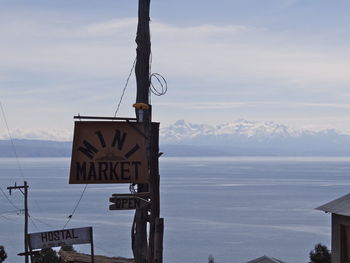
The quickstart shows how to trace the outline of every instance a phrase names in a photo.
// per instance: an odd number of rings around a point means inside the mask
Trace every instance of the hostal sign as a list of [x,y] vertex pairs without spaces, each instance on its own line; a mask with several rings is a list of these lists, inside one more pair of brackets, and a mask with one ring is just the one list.
[[34,233],[28,234],[28,237],[30,249],[41,249],[51,247],[65,246],[67,245],[92,243],[92,227],[83,227],[85,228],[66,229],[51,231]]
[[110,183],[148,183],[148,178],[145,139],[143,131],[143,125],[139,123],[125,122],[81,121],[83,122],[75,122],[72,156],[69,184],[87,184]]

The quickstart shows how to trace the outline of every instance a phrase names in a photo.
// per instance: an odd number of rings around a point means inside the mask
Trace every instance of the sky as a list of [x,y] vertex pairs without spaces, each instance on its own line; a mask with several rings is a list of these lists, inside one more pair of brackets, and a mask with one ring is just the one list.
[[[300,129],[333,129],[350,133],[350,20],[350,0],[235,0],[202,1],[194,0],[152,0],[151,5],[152,72],[161,74],[167,79],[168,93],[162,97],[152,96],[153,120],[167,126],[181,119],[194,123],[219,124],[242,119],[258,121],[272,121]],[[0,0],[0,101],[5,114],[0,117],[0,138],[8,134],[5,117],[12,137],[24,138],[69,140],[72,136],[74,124],[73,115],[113,116],[135,58],[138,0]],[[134,117],[133,105],[136,94],[136,81],[133,73],[118,112],[117,117]]]

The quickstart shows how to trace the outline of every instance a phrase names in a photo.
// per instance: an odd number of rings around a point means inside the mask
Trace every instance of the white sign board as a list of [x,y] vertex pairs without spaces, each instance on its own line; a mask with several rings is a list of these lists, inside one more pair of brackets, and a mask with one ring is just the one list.
[[111,202],[115,203],[108,208],[111,210],[126,210],[139,209],[144,207],[148,205],[149,203],[148,201],[134,195],[126,196],[127,195],[123,195],[119,196],[112,196],[114,197],[110,198],[110,202]]
[[86,244],[92,242],[92,227],[87,227],[83,228],[67,229],[43,232],[33,233],[29,234],[29,241],[30,249],[40,249],[52,247],[56,247],[77,244]]

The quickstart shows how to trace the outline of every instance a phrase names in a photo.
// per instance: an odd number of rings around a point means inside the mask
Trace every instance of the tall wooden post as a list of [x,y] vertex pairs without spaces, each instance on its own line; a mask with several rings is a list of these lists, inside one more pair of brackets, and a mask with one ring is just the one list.
[[[24,181],[24,208],[25,216],[24,233],[24,240],[25,252],[28,253],[28,221],[29,216],[28,209],[28,186],[26,181]],[[25,263],[29,263],[29,258],[28,254],[25,257]]]
[[156,263],[162,263],[163,261],[163,242],[164,224],[164,219],[162,218],[156,218],[155,223],[155,234],[154,241],[154,257],[153,262]]
[[[9,192],[11,196],[11,191],[15,189],[19,189],[22,193],[24,196],[24,213],[25,217],[24,228],[24,240],[25,258],[25,263],[29,263],[28,243],[28,220],[29,216],[28,209],[28,187],[29,187],[26,181],[24,181],[24,185],[22,186],[17,186],[15,183],[15,186],[9,187],[6,188],[10,191]],[[22,192],[22,189],[24,189],[24,192]]]
[[[150,18],[150,0],[139,0],[138,21],[137,33],[136,37],[137,49],[136,48],[137,55],[135,68],[137,87],[136,103],[142,103],[149,104],[150,69],[149,70],[150,55],[151,51],[150,30],[149,24]],[[150,111],[146,111],[145,120],[147,120],[147,117],[151,117]]]
[[[163,219],[159,219],[160,214],[159,171],[159,123],[152,123],[152,108],[149,104],[150,78],[150,61],[151,47],[149,21],[150,21],[150,0],[139,0],[138,23],[136,39],[137,47],[137,55],[135,69],[137,88],[136,103],[145,107],[140,111],[140,107],[136,109],[136,116],[138,121],[144,123],[144,131],[146,139],[147,155],[150,181],[149,185],[145,184],[138,184],[138,192],[150,192],[151,200],[150,215],[146,209],[136,209],[133,230],[133,250],[136,263],[153,263],[155,262],[162,263],[163,223]],[[149,221],[149,237],[147,245],[147,221]]]
[[[142,103],[148,105],[149,103],[149,96],[150,78],[149,61],[151,49],[150,34],[149,24],[150,18],[150,0],[139,0],[138,23],[136,39],[137,47],[137,55],[135,69],[137,88],[136,103]],[[148,213],[146,208],[136,209],[134,223],[135,221],[135,235],[133,245],[133,251],[136,263],[144,263],[148,262],[147,257],[148,252],[147,235],[147,221]],[[144,122],[144,128],[146,139],[148,164],[150,159],[149,149],[151,113],[151,108],[142,110],[142,117],[136,109],[136,116],[139,122]],[[138,184],[138,192],[145,192],[149,191],[149,186],[146,184]]]
[[149,262],[153,263],[155,259],[156,239],[156,220],[159,219],[160,213],[160,195],[159,191],[160,187],[159,182],[159,151],[159,123],[152,123],[151,129],[150,152],[150,183],[151,205],[150,223],[149,244],[149,249],[148,254]]

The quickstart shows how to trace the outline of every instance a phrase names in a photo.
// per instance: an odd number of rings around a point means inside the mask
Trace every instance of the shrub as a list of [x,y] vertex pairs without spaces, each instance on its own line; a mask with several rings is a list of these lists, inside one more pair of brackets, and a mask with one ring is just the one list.
[[309,256],[310,260],[309,263],[331,263],[331,254],[329,250],[326,246],[319,243],[318,245],[317,243],[312,251],[310,251]]
[[7,257],[7,253],[5,251],[4,246],[0,246],[0,262],[4,262]]

